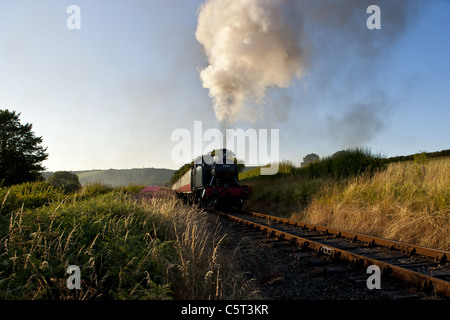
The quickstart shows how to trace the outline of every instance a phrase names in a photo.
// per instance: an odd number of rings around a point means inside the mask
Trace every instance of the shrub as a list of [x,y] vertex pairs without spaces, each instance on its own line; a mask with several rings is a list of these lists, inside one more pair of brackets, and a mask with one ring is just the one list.
[[296,168],[292,162],[293,161],[285,160],[284,160],[279,163],[279,166],[277,175],[282,176],[290,176],[294,174],[296,170]]
[[58,187],[62,189],[67,193],[70,193],[78,190],[81,186],[79,179],[77,175],[67,171],[58,171],[51,174],[53,175],[48,178],[48,183],[54,187]]
[[21,208],[26,209],[39,207],[59,200],[63,198],[64,194],[61,189],[53,187],[46,182],[42,181],[37,182],[29,182],[9,187],[4,187],[0,188],[0,196],[1,206],[0,212],[9,212]]
[[115,187],[114,190],[117,191],[128,193],[136,194],[142,191],[145,187],[144,185],[128,184],[128,185],[120,187]]
[[83,197],[89,197],[108,193],[112,191],[113,191],[113,187],[105,185],[100,182],[92,182],[82,187],[80,194]]
[[298,169],[298,173],[301,174],[308,175],[313,178],[323,177],[327,177],[336,179],[345,178],[358,175],[364,173],[371,175],[378,171],[386,168],[386,161],[379,155],[375,155],[371,153],[370,149],[356,148],[338,152],[332,156],[310,164],[308,166]]

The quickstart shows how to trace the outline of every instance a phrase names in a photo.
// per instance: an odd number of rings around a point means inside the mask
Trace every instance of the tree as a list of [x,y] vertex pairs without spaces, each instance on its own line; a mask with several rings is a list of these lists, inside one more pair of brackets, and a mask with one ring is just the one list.
[[53,175],[48,178],[48,183],[53,186],[55,187],[59,187],[65,191],[67,193],[69,193],[78,190],[81,186],[79,179],[77,175],[67,171],[58,171],[53,173]]
[[27,123],[24,125],[21,124],[19,119],[20,113],[12,112],[7,109],[5,110],[0,110],[0,184],[8,186],[30,181],[43,180],[40,172],[46,169],[42,166],[41,162],[47,159],[48,155],[46,152],[48,148],[44,148],[40,145],[43,141],[42,137],[36,137],[32,131],[32,124]]
[[303,162],[301,163],[301,167],[307,166],[308,164],[313,163],[320,160],[320,157],[316,154],[312,153],[307,155],[303,158]]

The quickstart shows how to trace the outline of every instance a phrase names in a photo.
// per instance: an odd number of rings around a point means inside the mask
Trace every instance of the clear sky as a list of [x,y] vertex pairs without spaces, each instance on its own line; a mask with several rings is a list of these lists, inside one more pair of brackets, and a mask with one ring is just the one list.
[[[42,137],[50,155],[43,165],[50,171],[63,170],[114,169],[153,167],[177,169],[178,165],[171,161],[171,151],[176,144],[170,140],[172,132],[180,127],[193,131],[194,120],[202,120],[204,129],[219,127],[207,89],[203,87],[199,74],[208,64],[207,58],[195,35],[201,0],[131,0],[127,1],[85,0],[0,0],[0,108],[21,111],[21,121],[32,123],[35,134]],[[280,158],[290,160],[298,165],[306,154],[330,155],[339,150],[359,146],[368,147],[387,156],[405,155],[423,151],[437,151],[450,148],[450,0],[423,0],[401,24],[388,24],[389,14],[381,1],[374,0],[367,3],[380,3],[382,28],[378,30],[368,30],[365,22],[369,16],[365,11],[345,7],[348,1],[320,23],[309,16],[313,1],[301,0],[305,13],[304,36],[311,45],[309,63],[302,78],[294,79],[288,89],[271,89],[270,94],[274,102],[266,112],[269,117],[259,123],[238,122],[233,126],[245,128],[276,128],[280,130]],[[66,25],[68,5],[77,4],[81,10],[81,30],[69,30]],[[337,15],[358,21],[350,26],[333,28]],[[316,13],[322,10],[315,0]]]

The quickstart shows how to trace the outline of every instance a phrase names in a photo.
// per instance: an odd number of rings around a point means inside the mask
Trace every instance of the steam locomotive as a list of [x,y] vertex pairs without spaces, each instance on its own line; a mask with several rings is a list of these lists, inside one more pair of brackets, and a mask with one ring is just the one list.
[[240,185],[238,181],[238,167],[234,160],[232,152],[225,149],[215,150],[214,155],[204,155],[195,159],[193,165],[178,181],[173,184],[172,189],[188,203],[195,203],[207,209],[213,209],[219,207],[234,207],[241,209],[246,199],[252,195],[252,188],[245,185]]

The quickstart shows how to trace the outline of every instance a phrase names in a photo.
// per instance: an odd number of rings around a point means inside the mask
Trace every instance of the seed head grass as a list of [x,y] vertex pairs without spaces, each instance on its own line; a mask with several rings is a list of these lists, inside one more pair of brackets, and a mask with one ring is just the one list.
[[377,172],[373,175],[362,175],[342,181],[328,181],[311,199],[310,203],[305,210],[297,212],[294,217],[313,223],[360,232],[445,250],[450,250],[450,159],[443,159],[429,160],[427,163],[409,162],[390,163],[386,170]]
[[[19,201],[14,188],[2,189],[3,203],[0,218],[0,299],[174,299],[235,299],[253,296],[254,291],[239,274],[232,263],[232,257],[228,256],[221,246],[224,236],[207,215],[194,207],[187,207],[172,195],[166,194],[159,197],[137,197],[124,190],[114,190],[96,185],[73,195],[64,195],[56,190],[50,190],[45,183],[34,187],[50,194],[35,202]],[[69,265],[79,265],[81,273],[81,290],[68,290],[66,283],[67,277],[66,270]]]

